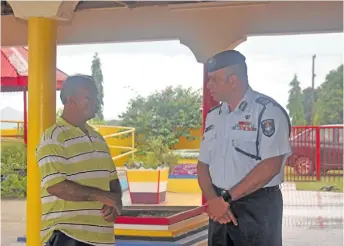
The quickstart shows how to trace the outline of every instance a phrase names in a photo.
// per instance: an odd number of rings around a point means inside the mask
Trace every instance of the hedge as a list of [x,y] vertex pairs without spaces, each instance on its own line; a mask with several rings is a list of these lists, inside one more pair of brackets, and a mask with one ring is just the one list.
[[26,184],[27,180],[26,175],[26,148],[24,144],[20,143],[10,143],[2,142],[1,145],[1,198],[26,198]]

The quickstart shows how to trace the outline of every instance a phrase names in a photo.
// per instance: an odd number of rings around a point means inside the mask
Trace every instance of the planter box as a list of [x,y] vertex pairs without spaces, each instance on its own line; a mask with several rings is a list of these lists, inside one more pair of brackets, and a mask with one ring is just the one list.
[[[207,214],[205,214],[205,207],[173,206],[128,206],[123,208],[122,214],[116,218],[114,225],[114,233],[116,237],[116,246],[181,246],[200,245],[200,243],[206,244],[208,233],[207,234],[209,220]],[[16,240],[19,242],[26,242],[26,237],[21,237]]]
[[[116,243],[122,244],[126,242],[136,242],[140,241],[139,245],[156,245],[160,246],[165,245],[192,245],[207,238],[207,233],[200,233],[208,228],[208,217],[205,213],[205,207],[186,207],[180,206],[176,207],[168,206],[132,206],[130,207],[125,207],[121,215],[116,218],[114,228],[115,226]],[[129,245],[134,245],[133,243]]]
[[126,171],[130,196],[132,204],[158,204],[166,201],[166,194],[169,171],[169,168],[165,168],[159,170],[137,169],[129,169]]
[[174,154],[176,154],[180,158],[178,162],[178,165],[174,166],[170,173],[170,178],[175,178],[180,175],[185,176],[192,176],[192,178],[198,177],[197,176],[197,163],[198,159],[199,151],[198,149],[180,149],[178,150],[174,150]]

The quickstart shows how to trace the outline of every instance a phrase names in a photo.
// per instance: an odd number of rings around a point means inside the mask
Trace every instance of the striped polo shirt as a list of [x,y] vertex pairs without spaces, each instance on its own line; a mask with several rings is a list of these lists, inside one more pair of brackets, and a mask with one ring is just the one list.
[[51,236],[54,230],[59,230],[72,238],[92,245],[103,246],[114,245],[115,241],[114,232],[114,227],[112,222],[106,222],[101,214],[102,203],[94,201],[85,201],[81,202],[67,201],[63,200],[51,195],[47,192],[47,188],[65,180],[69,180],[80,184],[99,188],[103,190],[110,190],[109,182],[114,179],[118,179],[117,174],[108,146],[101,135],[91,127],[87,126],[89,135],[87,135],[79,128],[71,125],[61,118],[58,118],[56,124],[45,131],[38,146],[36,154],[41,176],[41,193],[42,211],[41,244],[44,245]]

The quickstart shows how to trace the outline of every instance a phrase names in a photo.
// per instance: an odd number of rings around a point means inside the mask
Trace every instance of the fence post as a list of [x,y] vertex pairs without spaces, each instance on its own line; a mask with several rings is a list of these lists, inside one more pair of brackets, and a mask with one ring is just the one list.
[[316,155],[316,180],[319,181],[320,181],[321,177],[321,164],[320,166],[321,158],[320,153],[321,150],[320,145],[321,141],[320,136],[320,127],[316,127],[316,149],[315,147]]

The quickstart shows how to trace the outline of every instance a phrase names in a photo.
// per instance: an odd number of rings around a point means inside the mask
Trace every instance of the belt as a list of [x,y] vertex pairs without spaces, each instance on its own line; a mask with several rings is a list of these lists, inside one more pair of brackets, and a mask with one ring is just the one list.
[[[265,187],[261,188],[250,194],[244,197],[243,198],[256,196],[262,196],[280,190],[280,185],[275,185],[277,186]],[[219,188],[213,184],[213,186],[217,195],[220,196],[221,196],[222,193],[220,193],[226,189]],[[240,201],[242,198],[239,199]]]

